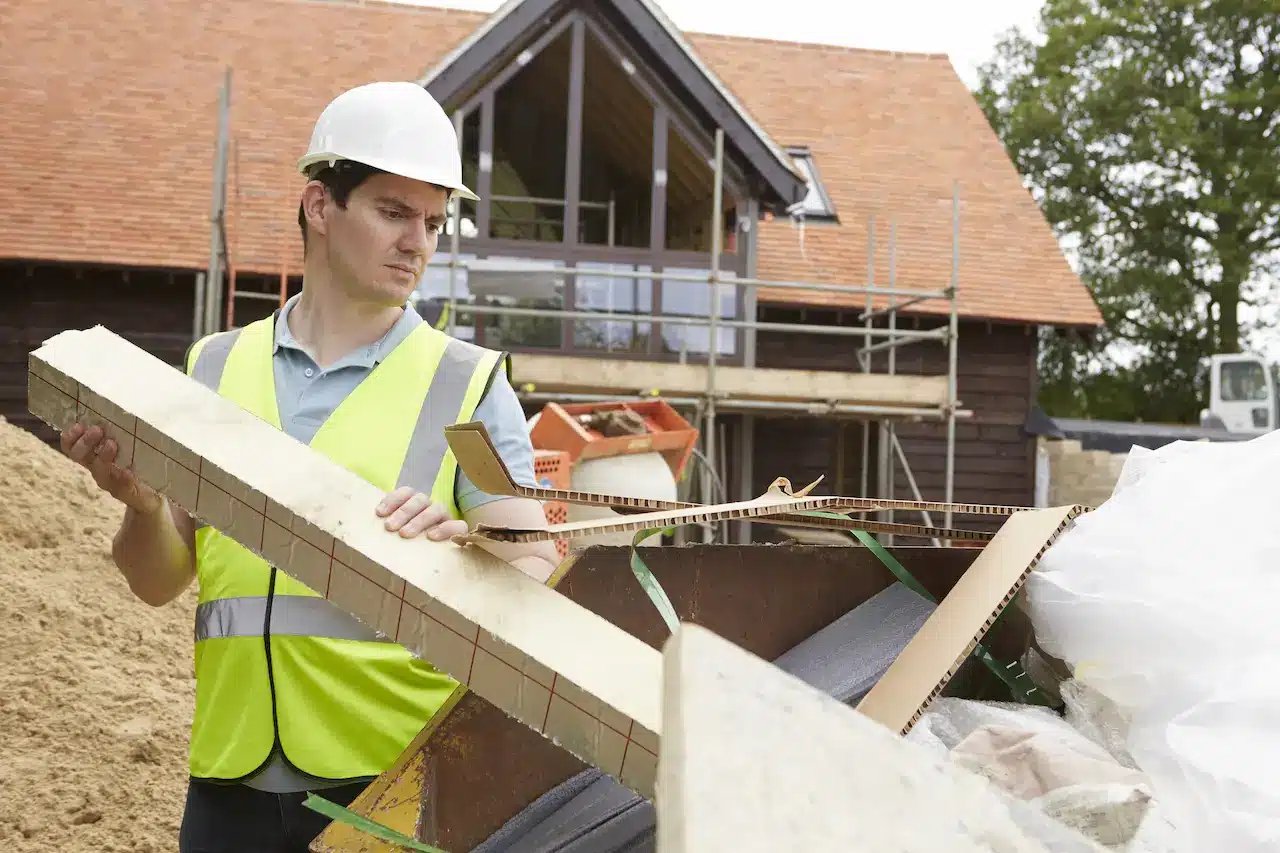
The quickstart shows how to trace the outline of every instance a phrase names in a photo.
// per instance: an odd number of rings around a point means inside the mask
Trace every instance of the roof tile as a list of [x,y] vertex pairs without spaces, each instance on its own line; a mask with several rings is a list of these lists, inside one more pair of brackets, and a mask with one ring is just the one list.
[[[375,79],[414,79],[482,22],[483,14],[364,0],[113,0],[30,3],[1,0],[7,30],[25,33],[0,55],[0,257],[197,269],[207,264],[218,92],[225,66],[233,65],[232,119],[236,158],[233,179],[242,191],[230,228],[241,260],[257,258],[261,267],[296,262],[295,163],[319,112],[338,91]],[[1088,292],[1069,268],[1047,224],[970,94],[945,58],[691,34],[693,46],[779,144],[811,147],[842,224],[809,224],[802,232],[787,221],[763,224],[758,268],[760,279],[857,283],[867,280],[867,216],[877,216],[876,282],[889,281],[888,222],[896,218],[895,270],[898,287],[928,290],[945,286],[950,277],[952,180],[961,179],[959,302],[964,315],[1033,323],[1094,325],[1100,316]],[[863,296],[809,292],[804,302],[861,306]],[[761,298],[795,301],[795,291],[761,291]]]

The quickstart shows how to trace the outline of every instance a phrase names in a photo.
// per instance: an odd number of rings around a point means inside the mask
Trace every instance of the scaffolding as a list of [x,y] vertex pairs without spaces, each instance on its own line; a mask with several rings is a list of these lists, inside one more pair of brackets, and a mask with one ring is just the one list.
[[[877,462],[879,487],[893,493],[896,466],[901,466],[912,497],[919,502],[924,499],[896,431],[896,420],[936,420],[945,424],[944,503],[954,503],[956,424],[971,413],[960,409],[957,388],[960,182],[953,182],[951,204],[951,271],[948,283],[938,290],[898,289],[896,269],[896,220],[890,223],[888,287],[875,284],[875,216],[869,217],[868,281],[862,284],[775,281],[723,275],[720,268],[723,234],[724,132],[718,128],[715,135],[714,186],[709,273],[705,275],[629,270],[585,270],[567,265],[554,271],[557,276],[597,277],[701,283],[711,289],[711,307],[706,318],[664,314],[655,308],[651,314],[631,314],[569,309],[467,304],[458,300],[458,272],[478,269],[487,272],[529,273],[529,267],[486,260],[481,266],[461,258],[461,205],[452,205],[448,258],[435,257],[429,267],[448,269],[449,285],[446,303],[450,334],[455,334],[458,316],[518,316],[550,319],[631,323],[647,322],[708,328],[706,390],[699,397],[662,397],[673,405],[694,408],[700,424],[704,495],[711,493],[711,481],[723,481],[724,461],[717,447],[720,410],[855,416],[862,420],[861,497],[869,497],[870,421],[876,418],[885,440],[880,442]],[[722,328],[740,329],[751,335],[760,331],[844,336],[863,339],[856,356],[862,372],[871,374],[872,354],[886,352],[889,376],[896,375],[896,350],[903,346],[933,340],[947,345],[947,400],[938,408],[924,408],[727,399],[717,392],[718,331]],[[754,318],[727,320],[720,317],[718,294],[722,286],[865,295],[861,327],[762,322]],[[932,300],[945,300],[948,304],[946,325],[934,330],[898,329],[899,312]],[[630,398],[624,394],[575,394],[516,389],[527,401],[606,402]],[[887,307],[873,309],[873,298],[887,297]],[[947,510],[942,526],[953,526],[952,512]],[[926,524],[934,526],[928,511],[921,511]],[[872,326],[883,315],[887,328]],[[454,118],[461,139],[461,115]]]
[[[253,151],[245,151],[244,141],[232,134],[230,117],[232,70],[227,67],[220,92],[217,137],[210,217],[210,256],[207,270],[197,277],[192,336],[196,338],[235,327],[238,301],[247,300],[284,305],[291,276],[301,274],[301,269],[290,264],[297,252],[295,233],[288,230],[288,206],[296,206],[297,176],[291,172],[281,173],[276,190],[262,188],[253,178],[244,178],[243,167],[276,174],[281,166],[276,160]],[[242,272],[263,275],[270,269],[278,275],[276,286],[269,290],[247,289],[239,285]],[[272,233],[271,247],[245,239],[245,235]]]
[[[528,264],[487,259],[478,263],[462,258],[462,208],[458,202],[451,203],[447,253],[438,253],[428,268],[448,270],[448,293],[443,309],[449,335],[456,335],[459,316],[524,316],[559,320],[656,324],[708,329],[706,383],[700,394],[662,397],[674,406],[692,408],[700,428],[701,495],[725,494],[725,460],[720,420],[727,412],[742,413],[746,425],[739,447],[743,455],[745,489],[751,489],[750,458],[754,448],[753,413],[838,416],[858,420],[862,426],[861,497],[870,497],[870,434],[872,422],[881,430],[876,463],[879,490],[893,497],[895,472],[900,465],[913,500],[925,501],[895,427],[903,420],[941,422],[945,427],[943,503],[954,503],[957,420],[972,414],[959,407],[957,387],[960,183],[954,181],[951,202],[951,273],[946,285],[933,291],[898,287],[896,271],[896,221],[890,221],[888,286],[876,282],[876,217],[869,217],[867,281],[863,283],[775,281],[722,273],[721,259],[723,243],[724,131],[715,131],[714,176],[709,271],[704,274],[584,268],[567,263],[553,271],[558,276],[701,283],[711,290],[707,317],[663,313],[657,304],[645,313],[470,304],[459,299],[459,273],[472,270],[485,273],[529,274]],[[719,331],[728,328],[742,331],[748,342],[743,366],[753,369],[756,332],[833,335],[861,339],[856,361],[862,373],[870,374],[875,353],[886,352],[888,376],[896,375],[896,352],[900,347],[933,341],[947,346],[946,397],[940,406],[896,406],[812,400],[803,401],[736,398],[718,391]],[[297,201],[282,179],[276,192],[243,187],[239,166],[243,155],[229,132],[230,70],[222,91],[212,212],[210,266],[198,287],[193,327],[198,335],[234,326],[236,297],[284,302],[296,238],[288,237]],[[755,289],[863,295],[862,326],[766,322],[745,314],[742,320],[720,318],[722,289],[733,287],[741,305],[755,306]],[[276,198],[280,203],[268,206],[278,256],[248,258],[235,250],[239,210],[248,198]],[[946,325],[926,330],[898,328],[899,312],[937,299],[948,302]],[[525,401],[592,402],[645,399],[643,392],[599,394],[558,393],[516,388]],[[279,270],[279,289],[275,293],[237,290],[236,277],[241,270],[258,274]],[[608,209],[612,236],[613,203],[583,202]],[[562,204],[563,199],[510,199]],[[234,201],[229,211],[225,200],[229,183]],[[921,511],[925,525],[935,526],[929,512]],[[885,307],[872,307],[875,297],[886,297]],[[463,115],[454,115],[460,141]],[[941,526],[954,526],[948,509]],[[837,452],[844,453],[843,431]],[[873,325],[883,316],[885,327]]]

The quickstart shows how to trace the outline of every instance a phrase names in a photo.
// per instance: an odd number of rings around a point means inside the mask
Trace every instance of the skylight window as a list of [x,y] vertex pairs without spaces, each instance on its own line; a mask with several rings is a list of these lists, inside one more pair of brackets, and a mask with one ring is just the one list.
[[808,188],[805,198],[792,208],[795,215],[801,215],[807,220],[838,221],[834,206],[822,183],[820,174],[812,154],[807,147],[795,146],[787,149],[787,154],[791,156],[797,168],[806,179]]

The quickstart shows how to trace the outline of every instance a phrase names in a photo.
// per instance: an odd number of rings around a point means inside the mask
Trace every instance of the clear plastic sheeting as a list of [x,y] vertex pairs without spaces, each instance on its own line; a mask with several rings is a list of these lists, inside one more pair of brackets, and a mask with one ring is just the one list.
[[[1116,850],[1132,840],[1147,817],[1152,795],[1143,773],[1121,763],[1107,748],[1048,709],[1022,705],[939,698],[906,737],[949,758],[950,762],[989,780],[996,788],[1093,841]],[[1066,682],[1063,689],[1071,690],[1072,682]]]
[[1051,547],[1027,583],[1027,605],[1041,649],[1069,665],[1077,680],[1113,702],[1117,720],[1127,721],[1122,746],[1148,777],[1162,811],[1177,818],[1179,853],[1276,851],[1280,846],[1280,622],[1275,615],[1280,602],[1280,432],[1247,442],[1215,444],[1174,443],[1156,451],[1132,450],[1112,498],[1084,517]]

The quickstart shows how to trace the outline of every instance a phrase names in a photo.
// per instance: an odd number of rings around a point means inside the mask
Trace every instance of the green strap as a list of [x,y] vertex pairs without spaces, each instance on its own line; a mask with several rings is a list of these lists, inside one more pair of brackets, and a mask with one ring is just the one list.
[[912,575],[901,564],[892,554],[867,531],[859,530],[853,530],[853,535],[887,567],[903,585],[919,595],[936,603],[935,597]]
[[678,618],[673,606],[661,586],[639,554],[638,547],[640,542],[657,533],[665,535],[671,532],[675,528],[658,528],[638,531],[633,537],[630,556],[630,567],[637,580],[659,612],[671,632],[675,633],[678,627]]
[[360,831],[376,837],[405,849],[427,853],[446,853],[439,848],[428,845],[316,795],[308,792],[308,798],[303,802],[305,806],[335,821],[349,825]]

